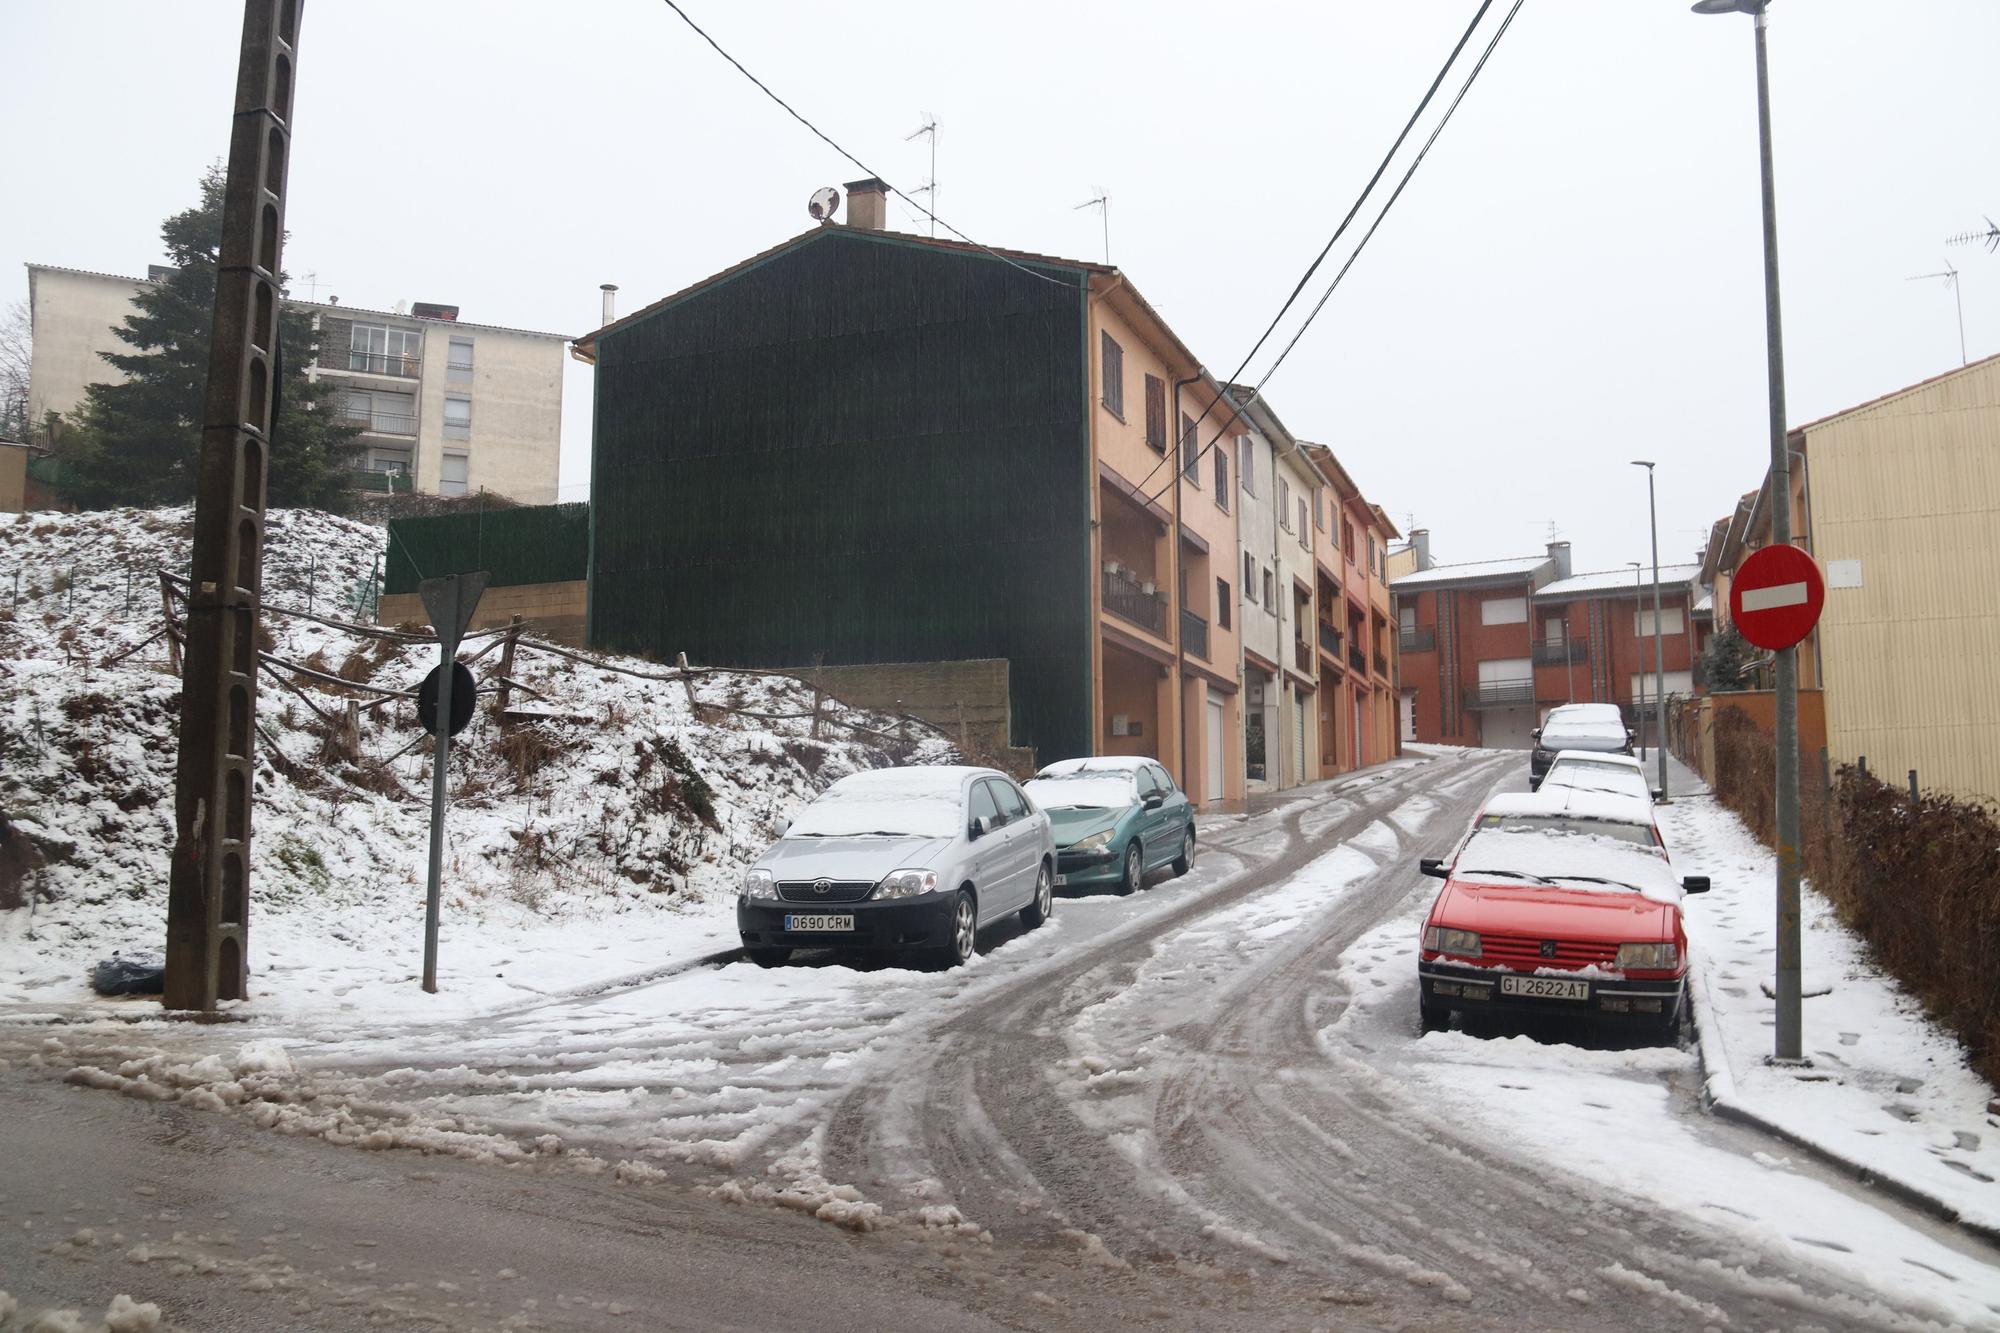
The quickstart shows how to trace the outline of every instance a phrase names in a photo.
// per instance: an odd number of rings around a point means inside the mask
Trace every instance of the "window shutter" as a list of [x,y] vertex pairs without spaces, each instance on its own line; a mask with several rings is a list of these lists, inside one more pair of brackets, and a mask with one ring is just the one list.
[[1164,454],[1166,447],[1166,423],[1165,382],[1158,377],[1149,374],[1144,377],[1145,400],[1145,430],[1147,445]]
[[1122,379],[1122,349],[1107,331],[1102,334],[1102,357],[1103,401],[1110,410],[1122,416],[1123,412]]

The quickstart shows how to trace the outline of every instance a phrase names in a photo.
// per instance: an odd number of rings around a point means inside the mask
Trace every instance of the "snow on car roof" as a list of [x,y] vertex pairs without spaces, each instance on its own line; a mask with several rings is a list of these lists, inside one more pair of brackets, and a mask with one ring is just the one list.
[[1000,776],[994,769],[959,766],[919,766],[866,771],[850,775],[832,784],[798,815],[787,830],[786,837],[824,836],[829,837],[899,834],[933,837],[955,837],[962,824],[960,802],[965,781],[974,776]]
[[973,776],[1000,776],[995,769],[970,766],[937,765],[896,767],[858,772],[838,780],[821,795],[820,800],[846,793],[876,796],[905,795],[917,796],[944,791],[956,796],[965,780]]
[[1048,778],[1075,775],[1086,771],[1099,772],[1125,772],[1156,764],[1159,760],[1143,756],[1097,756],[1068,759],[1049,764],[1038,772],[1037,777]]
[[1635,796],[1562,786],[1551,788],[1545,784],[1543,790],[1531,793],[1503,793],[1490,797],[1481,815],[1551,817],[1604,820],[1610,822],[1650,826],[1655,822],[1651,804]]
[[1024,789],[1042,809],[1084,808],[1111,809],[1127,807],[1136,801],[1136,793],[1132,770],[1068,772],[1052,777],[1038,777],[1024,784]]
[[1551,766],[1551,772],[1554,766],[1565,762],[1586,764],[1598,766],[1626,768],[1643,773],[1644,765],[1636,758],[1627,754],[1590,750],[1562,750],[1557,752]]
[[[1655,851],[1608,836],[1580,832],[1570,833],[1485,828],[1475,829],[1458,856],[1452,871],[1453,877],[1487,882],[1479,872],[1506,872],[1560,881],[1562,887],[1617,893],[1636,891],[1651,901],[1678,905],[1684,893],[1668,861]],[[1577,877],[1615,881],[1602,885],[1579,881]]]
[[1607,703],[1572,703],[1556,706],[1550,710],[1544,722],[1551,722],[1559,718],[1572,719],[1598,718],[1617,721],[1622,725],[1622,713],[1618,705]]
[[1596,750],[1621,748],[1630,742],[1629,734],[1622,721],[1592,717],[1566,717],[1552,720],[1543,727],[1540,743],[1544,749],[1560,751],[1565,749]]

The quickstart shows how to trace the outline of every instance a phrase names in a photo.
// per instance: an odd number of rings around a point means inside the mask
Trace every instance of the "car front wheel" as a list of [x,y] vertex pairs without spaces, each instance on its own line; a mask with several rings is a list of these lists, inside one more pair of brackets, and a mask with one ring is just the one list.
[[1048,920],[1052,913],[1052,877],[1047,863],[1043,862],[1039,868],[1035,894],[1030,904],[1021,910],[1021,918],[1026,928],[1035,929]]
[[789,947],[748,947],[745,951],[747,957],[757,966],[767,968],[779,966],[788,961],[792,951]]
[[945,945],[939,952],[939,961],[946,968],[958,967],[968,961],[975,952],[977,924],[976,904],[971,891],[961,890],[954,900],[950,925],[950,935]]
[[1420,999],[1420,1034],[1446,1030],[1449,1025],[1450,1011],[1447,1007],[1426,1001]]
[[1142,853],[1140,844],[1136,841],[1128,847],[1125,855],[1122,872],[1117,891],[1121,895],[1130,895],[1142,887],[1144,874]]
[[1184,876],[1190,871],[1194,862],[1196,842],[1194,831],[1190,828],[1184,832],[1180,855],[1171,865],[1176,876]]

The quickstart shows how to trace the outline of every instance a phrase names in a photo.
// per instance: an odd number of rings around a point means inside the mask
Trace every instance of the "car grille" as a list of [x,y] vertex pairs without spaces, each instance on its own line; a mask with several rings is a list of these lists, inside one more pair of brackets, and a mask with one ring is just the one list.
[[[871,881],[781,881],[778,885],[779,896],[782,901],[801,903],[855,902],[867,898],[876,885]],[[816,885],[824,882],[828,886],[825,892],[816,891]]]
[[1576,969],[1592,965],[1609,966],[1615,963],[1618,948],[1615,943],[1555,941],[1554,957],[1545,956],[1542,951],[1543,940],[1538,938],[1482,934],[1481,962],[1530,971],[1540,968]]

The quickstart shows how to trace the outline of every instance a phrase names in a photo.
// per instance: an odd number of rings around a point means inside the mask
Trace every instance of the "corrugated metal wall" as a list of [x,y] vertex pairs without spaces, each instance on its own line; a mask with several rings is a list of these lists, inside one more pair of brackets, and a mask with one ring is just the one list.
[[420,578],[484,570],[491,571],[490,586],[501,587],[583,580],[588,562],[590,505],[582,503],[516,507],[391,520],[383,588],[387,595],[415,592]]
[[[1830,583],[1820,628],[1829,748],[1838,763],[1866,754],[1871,769],[1893,782],[1913,767],[1925,785],[2000,799],[2000,357],[1808,431],[1806,449],[1814,550]],[[1840,587],[1842,573],[1858,575],[1859,586]]]
[[1059,286],[994,260],[830,227],[791,250],[605,337],[599,346],[593,487],[596,504],[591,606],[592,643],[728,665],[895,662],[1003,657],[1010,661],[1014,743],[1036,746],[1045,758],[1090,752],[1090,567],[1082,273],[1058,269]]

